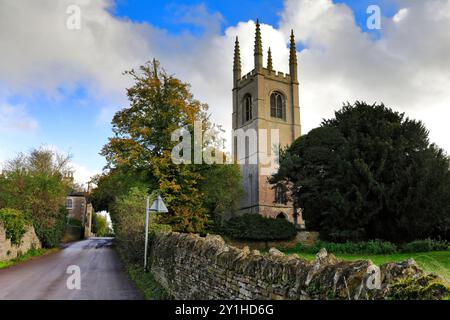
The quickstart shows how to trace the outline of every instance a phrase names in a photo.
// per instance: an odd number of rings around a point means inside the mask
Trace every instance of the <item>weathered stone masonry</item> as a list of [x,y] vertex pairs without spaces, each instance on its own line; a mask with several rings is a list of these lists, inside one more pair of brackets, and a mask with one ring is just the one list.
[[27,231],[23,236],[20,245],[16,245],[12,244],[10,240],[6,238],[6,232],[1,222],[0,224],[0,261],[5,261],[9,260],[14,259],[22,254],[25,254],[29,250],[33,248],[41,248],[41,244],[37,236],[33,227],[31,226],[27,227]]
[[262,255],[257,251],[251,251],[247,248],[240,249],[227,245],[220,236],[201,237],[196,235],[175,233],[163,233],[156,235],[152,242],[150,255],[152,272],[157,280],[174,299],[350,299],[380,298],[386,296],[390,284],[399,279],[420,277],[422,272],[412,259],[401,263],[392,263],[381,266],[381,288],[369,290],[366,284],[373,276],[369,267],[373,265],[370,261],[343,262],[328,254],[324,249],[319,252],[314,262],[303,260],[295,255],[287,256],[275,249],[271,249],[269,255]]

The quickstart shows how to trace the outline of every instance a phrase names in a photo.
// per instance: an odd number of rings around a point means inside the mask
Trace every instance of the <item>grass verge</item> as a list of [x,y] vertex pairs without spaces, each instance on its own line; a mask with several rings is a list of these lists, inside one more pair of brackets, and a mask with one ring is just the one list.
[[[362,254],[335,254],[336,257],[343,260],[353,261],[358,260],[370,260],[375,264],[379,266],[380,265],[391,262],[397,262],[413,258],[426,273],[434,273],[442,277],[448,283],[450,283],[450,251],[429,251],[431,252],[411,253],[385,254],[384,255]],[[316,254],[306,253],[294,249],[282,249],[280,250],[287,254],[297,254],[301,257],[308,260],[314,260]]]
[[170,298],[166,291],[155,279],[151,272],[144,272],[142,265],[125,264],[125,268],[130,278],[135,284],[137,288],[141,291],[144,296],[145,300],[165,300]]
[[38,248],[40,249],[31,249],[24,254],[14,259],[7,261],[0,262],[0,269],[2,269],[7,268],[32,259],[38,257],[50,254],[58,251],[61,249],[57,248],[48,249],[42,248]]

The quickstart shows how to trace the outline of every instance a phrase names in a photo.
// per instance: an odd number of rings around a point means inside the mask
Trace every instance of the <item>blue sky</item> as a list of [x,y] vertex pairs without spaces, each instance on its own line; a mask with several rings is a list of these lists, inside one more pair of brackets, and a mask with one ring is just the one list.
[[[222,30],[229,26],[234,25],[241,21],[245,21],[258,18],[265,23],[278,27],[280,14],[283,9],[283,1],[279,0],[254,0],[232,1],[202,1],[182,0],[178,1],[156,0],[149,1],[131,0],[118,0],[115,7],[111,12],[118,17],[127,18],[137,21],[145,21],[174,33],[181,32],[188,30],[195,33],[202,32],[196,27],[191,25],[177,22],[177,12],[186,7],[204,4],[210,12],[219,12],[223,17],[223,26]],[[397,6],[395,1],[383,0],[334,0],[333,3],[342,3],[352,8],[357,22],[360,27],[367,31],[366,24],[367,17],[366,10],[368,6],[374,4],[379,5],[383,12],[383,15],[391,16],[396,12]]]
[[146,21],[157,26],[171,31],[169,32],[183,32],[187,30],[199,32],[194,26],[178,22],[177,12],[186,7],[204,4],[210,12],[219,12],[223,17],[223,27],[236,24],[241,21],[259,18],[266,23],[277,26],[278,22],[278,13],[282,11],[284,2],[275,0],[220,1],[194,1],[190,0],[172,1],[157,0],[153,1],[125,0],[118,0],[116,9],[112,11],[117,16],[130,18],[135,21]]
[[[31,60],[30,67],[22,62],[22,69],[16,72],[8,62],[0,66],[0,72],[12,76],[0,78],[0,114],[4,118],[0,124],[7,127],[0,130],[0,161],[13,157],[15,153],[43,145],[51,145],[63,152],[70,152],[73,156],[73,162],[87,174],[100,171],[105,163],[99,152],[111,134],[110,119],[115,110],[126,105],[125,87],[110,83],[100,75],[111,65],[105,63],[105,67],[95,76],[89,75],[88,69],[109,60],[114,64],[112,56],[119,55],[122,70],[130,68],[136,63],[154,58],[142,48],[142,54],[125,52],[128,48],[111,46],[110,51],[99,52],[93,48],[98,45],[86,40],[86,44],[65,53],[60,43],[54,47],[55,58],[37,58],[39,45],[29,48],[20,45],[18,40],[34,32],[17,18],[11,21],[11,29],[19,34],[9,44],[17,50],[11,57],[20,56],[22,61]],[[107,32],[114,36],[116,25],[126,30],[120,39],[128,37],[127,32],[135,32],[137,41],[129,42],[138,48],[144,38],[145,45],[152,47],[150,51],[164,60],[165,54],[153,38],[164,34],[161,41],[183,41],[187,39],[200,46],[205,39],[212,42],[225,39],[228,34],[245,30],[245,26],[238,27],[239,21],[244,23],[258,18],[264,23],[272,26],[275,33],[284,28],[280,24],[285,13],[285,2],[277,0],[204,1],[183,0],[175,1],[154,0],[150,1],[126,0],[116,0],[114,6],[107,8],[92,4],[92,14],[111,15],[101,29],[95,29],[95,18],[87,25],[91,36],[98,32],[104,32],[105,36],[100,37],[101,48],[109,48]],[[383,40],[383,32],[366,30],[367,15],[366,10],[369,5],[376,4],[380,6],[384,17],[392,20],[404,3],[400,0],[334,0],[333,4],[345,5],[352,10],[355,25],[371,38],[371,45],[377,45],[378,40]],[[195,84],[202,75],[194,66],[184,66],[171,72],[185,76],[184,80]],[[384,89],[386,100],[402,105],[403,101],[392,94],[387,84]],[[317,125],[317,119],[330,115],[330,110],[321,113],[318,108],[317,114],[311,115],[311,126]],[[314,80],[314,64],[304,70],[308,79]],[[33,26],[39,36],[47,37],[48,30],[39,32],[41,21]],[[213,24],[212,19],[219,27],[214,36],[206,35]],[[337,80],[352,68],[347,67],[334,74]],[[179,61],[180,52],[167,52],[167,56]],[[75,65],[69,68],[64,65],[67,54]],[[300,61],[316,61],[307,55],[300,54]],[[227,101],[230,88],[225,88],[222,100]],[[329,84],[331,91],[332,79],[323,79],[324,85]],[[345,16],[345,11],[334,8],[336,13]],[[195,17],[190,19],[188,13],[194,8]],[[41,8],[28,8],[31,14]],[[442,128],[437,126],[434,132],[442,133]],[[298,48],[309,46],[299,41]],[[129,57],[130,64],[123,58],[126,53]],[[26,75],[29,81],[20,78],[21,74]],[[58,10],[49,4],[48,10]],[[227,40],[226,49],[233,45]],[[71,77],[70,72],[82,75]],[[317,34],[318,30],[312,30],[310,34]],[[81,58],[83,52],[87,53],[87,57]],[[378,58],[373,58],[374,63],[379,63]],[[358,63],[354,58],[352,67]],[[367,82],[376,81],[368,77]],[[374,84],[383,86],[382,81]],[[51,21],[51,13],[46,21]]]
[[[157,0],[151,1],[129,0],[117,0],[115,8],[111,10],[111,13],[119,17],[131,19],[134,21],[148,22],[154,25],[168,30],[172,33],[178,33],[187,31],[197,34],[202,32],[200,27],[184,23],[178,22],[179,14],[185,8],[190,6],[205,5],[209,12],[218,12],[223,16],[222,32],[228,27],[236,24],[241,21],[254,20],[258,18],[265,23],[278,27],[281,12],[283,11],[283,1],[279,0],[254,0],[232,1],[194,1],[190,0],[176,1],[171,1]],[[366,28],[367,15],[366,11],[369,5],[379,5],[384,16],[391,17],[397,12],[398,8],[396,1],[390,0],[332,0],[337,4],[344,4],[350,7],[353,11],[356,22],[360,28],[367,32],[371,32]]]

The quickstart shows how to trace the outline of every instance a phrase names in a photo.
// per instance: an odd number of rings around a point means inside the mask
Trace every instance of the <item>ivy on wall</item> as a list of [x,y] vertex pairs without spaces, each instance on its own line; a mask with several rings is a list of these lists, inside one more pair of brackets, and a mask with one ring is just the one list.
[[11,240],[11,244],[20,245],[22,238],[26,231],[26,227],[28,223],[27,219],[21,211],[14,209],[9,208],[0,209],[0,221],[5,229],[6,238]]

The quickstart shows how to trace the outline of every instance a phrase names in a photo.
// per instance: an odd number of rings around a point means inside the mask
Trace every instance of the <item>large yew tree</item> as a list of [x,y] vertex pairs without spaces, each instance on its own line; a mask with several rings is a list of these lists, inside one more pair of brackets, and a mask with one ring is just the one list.
[[323,121],[320,127],[299,138],[282,154],[278,173],[271,178],[272,182],[284,182],[298,198],[308,228],[320,231],[322,237],[334,241],[382,239],[398,242],[424,238],[448,238],[450,229],[450,183],[449,160],[444,151],[428,141],[428,131],[420,121],[412,120],[382,105],[369,105],[357,101],[354,105],[346,105],[335,113],[335,118]]

